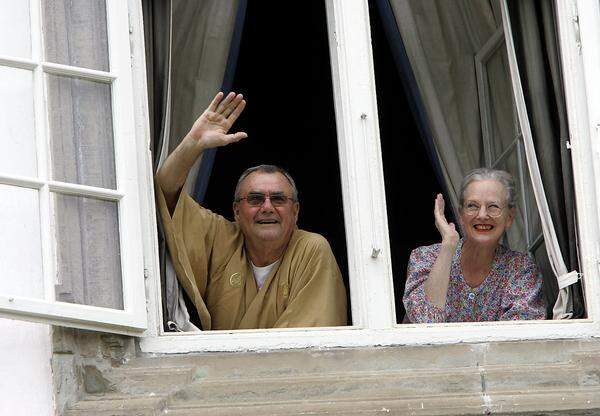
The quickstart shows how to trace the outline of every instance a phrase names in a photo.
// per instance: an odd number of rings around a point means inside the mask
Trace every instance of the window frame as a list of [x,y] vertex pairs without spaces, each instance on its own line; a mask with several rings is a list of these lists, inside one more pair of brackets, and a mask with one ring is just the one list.
[[[600,157],[592,158],[600,152],[600,98],[585,93],[595,86],[598,91],[600,82],[593,77],[593,70],[600,65],[600,48],[582,57],[577,42],[600,46],[600,33],[595,33],[600,19],[599,4],[592,5],[581,0],[558,1],[557,12],[573,157],[578,223],[587,225],[579,229],[579,242],[583,259],[582,272],[586,276],[585,295],[589,318],[570,321],[515,321],[483,323],[397,324],[395,318],[394,299],[384,186],[367,0],[326,0],[342,184],[344,213],[347,237],[352,313],[354,323],[353,327],[209,331],[198,334],[180,333],[163,333],[161,325],[160,278],[155,272],[149,282],[149,290],[154,293],[149,315],[154,324],[140,341],[140,351],[150,353],[176,353],[222,351],[274,350],[296,348],[317,348],[469,343],[494,341],[575,339],[600,336],[600,303],[599,290],[600,230],[598,224],[600,209],[596,195],[600,195],[600,181],[586,179],[591,177],[600,178]],[[573,26],[573,12],[578,7],[586,17],[580,21],[581,28]],[[158,270],[155,253],[152,270]],[[595,116],[588,119],[588,106]]]
[[[110,15],[108,19],[110,40],[117,35],[129,39],[124,30],[128,28],[132,38],[134,53],[130,61],[128,41],[109,43],[112,65],[115,54],[119,56],[119,75],[113,86],[113,113],[119,116],[115,121],[115,147],[118,181],[129,203],[120,205],[120,214],[130,220],[120,229],[121,242],[131,250],[128,275],[137,278],[124,278],[124,296],[129,296],[124,312],[71,304],[49,304],[38,301],[24,301],[21,309],[7,296],[0,297],[0,308],[2,316],[11,316],[9,308],[21,318],[83,328],[138,335],[150,319],[150,327],[139,344],[144,352],[169,352],[391,345],[407,345],[535,339],[579,338],[600,336],[600,301],[599,294],[600,234],[598,220],[600,212],[600,97],[586,92],[598,90],[600,81],[593,75],[600,63],[600,34],[596,29],[600,20],[600,3],[581,0],[570,0],[556,4],[569,124],[578,220],[581,225],[579,235],[588,319],[569,321],[523,321],[486,323],[396,324],[384,189],[367,0],[326,0],[328,18],[346,229],[349,241],[348,245],[352,310],[355,326],[338,328],[311,328],[206,332],[199,335],[179,334],[161,335],[159,275],[150,151],[141,11],[139,2],[107,0]],[[45,71],[100,80],[105,74],[57,65],[44,65],[32,60],[0,58],[4,64],[36,71],[36,120],[45,119],[42,80]],[[80,195],[102,196],[102,192],[81,186],[5,177],[4,180],[28,188],[51,187]],[[143,277],[152,277],[146,287],[150,301],[150,312],[145,313]],[[45,123],[36,123],[36,137],[46,145]],[[40,21],[39,8],[32,7],[32,28]],[[131,64],[134,69],[134,95],[139,99],[134,101],[130,89]],[[138,212],[142,213],[142,229],[134,218]],[[32,40],[41,49],[41,38],[32,34]],[[131,20],[127,22],[128,5]]]
[[[132,121],[134,113],[129,37],[128,4],[118,0],[106,0],[107,34],[110,67],[108,72],[49,62],[44,59],[43,45],[42,6],[41,0],[29,0],[29,22],[31,34],[31,59],[0,55],[2,66],[32,71],[37,167],[37,177],[25,177],[7,174],[1,174],[0,183],[24,189],[38,190],[44,293],[44,299],[0,295],[0,316],[73,327],[131,335],[138,335],[148,328],[144,286],[144,263],[143,252],[139,244],[142,238],[141,223],[138,218],[140,194],[137,165],[131,163],[138,153],[136,142],[136,130]],[[117,202],[119,229],[123,299],[123,310],[55,301],[54,257],[50,207],[51,192],[69,195],[90,197]],[[47,87],[45,78],[47,74],[78,78],[111,85],[111,101],[117,190],[55,181],[49,176],[50,164]]]

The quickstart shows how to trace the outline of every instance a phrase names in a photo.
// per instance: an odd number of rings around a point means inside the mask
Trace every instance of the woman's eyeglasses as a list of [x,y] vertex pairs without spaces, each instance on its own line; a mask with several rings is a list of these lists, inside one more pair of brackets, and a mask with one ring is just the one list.
[[262,206],[265,202],[267,198],[269,199],[271,204],[275,207],[279,207],[283,206],[290,200],[294,201],[294,198],[288,197],[282,193],[275,193],[267,194],[256,192],[252,192],[245,197],[239,198],[238,201],[245,200],[251,206],[257,207]]
[[[485,205],[485,211],[487,215],[493,218],[496,218],[501,216],[503,212],[504,207],[494,203],[489,204]],[[471,216],[477,216],[481,209],[481,205],[475,202],[468,202],[463,209],[466,215]]]

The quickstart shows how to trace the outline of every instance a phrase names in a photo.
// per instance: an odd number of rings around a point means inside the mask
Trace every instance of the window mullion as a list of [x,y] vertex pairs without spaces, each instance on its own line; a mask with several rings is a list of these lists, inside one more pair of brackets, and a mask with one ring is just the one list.
[[335,101],[336,117],[348,252],[352,314],[354,325],[376,328],[390,327],[395,324],[394,300],[383,176],[369,21],[367,0],[326,0]]
[[45,98],[44,76],[43,67],[39,64],[43,59],[43,39],[41,13],[41,5],[39,0],[32,0],[30,4],[32,51],[32,58],[37,64],[33,71],[33,88],[34,94],[33,98],[35,125],[37,169],[37,176],[42,185],[38,191],[40,215],[40,232],[42,252],[42,259],[44,282],[44,295],[46,300],[53,301],[55,297],[55,278],[53,255],[50,190],[47,184],[49,172],[49,149],[47,129],[47,102]]

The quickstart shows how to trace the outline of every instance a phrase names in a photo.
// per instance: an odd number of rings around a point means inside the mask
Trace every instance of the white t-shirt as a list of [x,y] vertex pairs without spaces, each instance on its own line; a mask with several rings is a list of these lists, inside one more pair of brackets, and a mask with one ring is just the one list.
[[267,277],[274,267],[279,263],[281,259],[280,259],[268,265],[260,267],[256,266],[251,262],[252,267],[255,280],[259,289],[263,286],[265,282]]

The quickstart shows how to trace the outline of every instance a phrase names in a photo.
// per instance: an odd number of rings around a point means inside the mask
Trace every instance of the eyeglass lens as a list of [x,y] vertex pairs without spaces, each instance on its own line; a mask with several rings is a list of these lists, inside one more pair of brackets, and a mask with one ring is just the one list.
[[[491,204],[484,207],[487,214],[491,217],[498,217],[502,214],[503,208],[495,204]],[[480,211],[482,207],[478,204],[472,203],[468,203],[466,207],[466,212],[470,215],[477,215]]]
[[284,194],[280,194],[278,193],[274,194],[266,195],[262,193],[250,193],[246,198],[249,205],[255,206],[259,206],[263,205],[267,197],[268,197],[272,205],[277,206],[281,206],[286,204],[288,199]]

